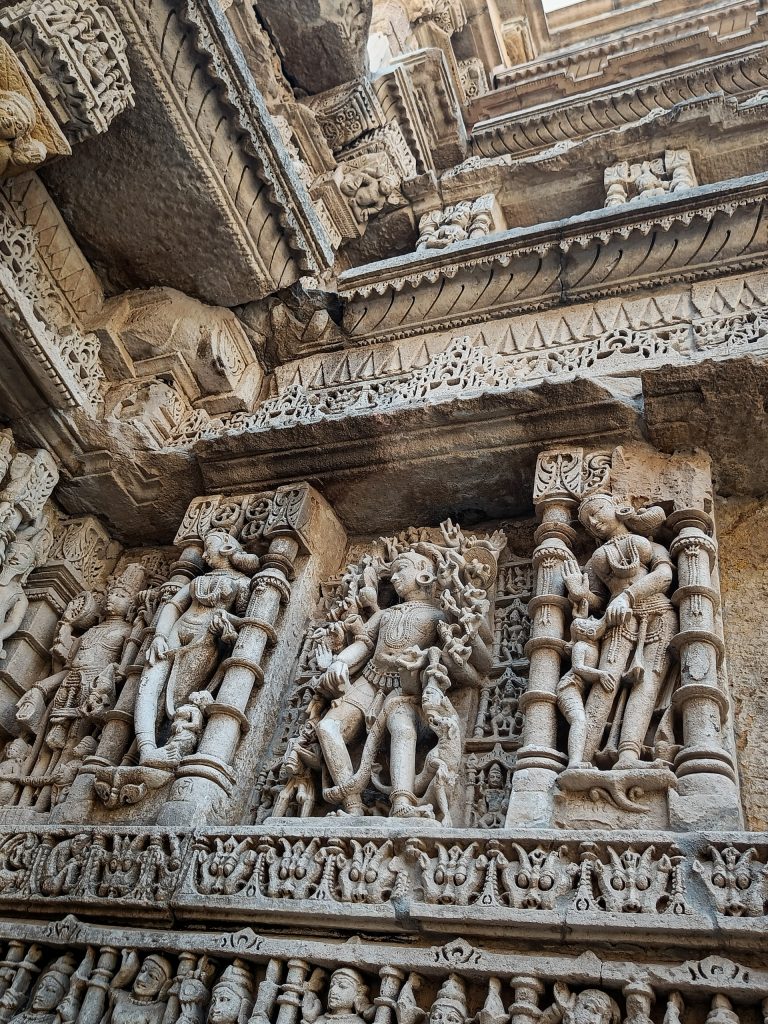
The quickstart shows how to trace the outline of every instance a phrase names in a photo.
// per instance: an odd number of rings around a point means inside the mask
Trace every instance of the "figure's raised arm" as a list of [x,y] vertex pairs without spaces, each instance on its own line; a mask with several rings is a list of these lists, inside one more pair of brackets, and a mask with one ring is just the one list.
[[168,638],[173,627],[184,612],[189,608],[192,599],[190,585],[186,584],[176,593],[172,599],[164,604],[158,617],[154,637],[147,652],[146,661],[152,667],[166,658],[168,651]]

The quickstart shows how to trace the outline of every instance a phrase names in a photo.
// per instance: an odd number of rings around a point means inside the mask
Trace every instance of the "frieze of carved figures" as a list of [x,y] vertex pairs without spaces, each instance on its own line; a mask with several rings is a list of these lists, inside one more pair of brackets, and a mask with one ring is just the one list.
[[0,20],[0,31],[34,79],[47,81],[51,92],[50,105],[56,119],[70,141],[76,142],[106,131],[116,116],[133,103],[133,93],[124,37],[112,13],[107,6],[88,0],[26,0],[3,10]]
[[604,176],[606,191],[605,207],[618,206],[637,199],[653,198],[697,187],[698,183],[689,152],[685,150],[668,150],[660,158],[637,163],[621,162],[606,169]]
[[504,534],[470,538],[448,520],[438,531],[410,531],[382,542],[344,572],[326,618],[313,629],[305,658],[311,665],[312,677],[305,684],[301,720],[297,716],[280,760],[279,778],[274,779],[268,814],[283,816],[293,804],[301,816],[334,809],[345,814],[434,818],[449,826],[460,775],[460,763],[473,693],[480,689],[487,695],[493,658],[492,605],[500,553],[507,543]]
[[4,946],[0,987],[0,1019],[15,1024],[179,1024],[278,1024],[448,1024],[505,1024],[508,1019],[547,1024],[644,1024],[653,1018],[673,1024],[691,1020],[722,1024],[763,1019],[768,982],[764,968],[745,967],[723,956],[639,964],[618,960],[600,960],[597,955],[537,957],[526,953],[501,954],[457,939],[442,946],[406,948],[357,940],[354,949],[361,967],[351,966],[335,943],[305,939],[299,957],[290,939],[259,937],[249,928],[235,933],[167,932],[168,944],[162,953],[148,944],[148,933],[126,927],[122,951],[110,943],[106,929],[83,924],[71,916],[50,926],[22,925]]
[[429,212],[419,220],[419,237],[416,244],[416,250],[439,250],[447,248],[457,243],[482,237],[503,226],[500,222],[498,205],[494,193],[489,193],[472,200],[465,200],[446,208]]
[[[696,852],[685,854],[667,838],[643,843],[628,835],[591,842],[565,835],[561,841],[539,841],[523,836],[496,839],[474,829],[471,835],[443,840],[439,824],[411,839],[403,836],[358,838],[332,833],[321,839],[303,831],[276,837],[263,828],[236,833],[109,830],[87,827],[4,834],[0,839],[0,903],[7,906],[84,900],[95,907],[120,903],[145,907],[166,899],[198,916],[205,911],[247,914],[264,908],[302,914],[303,900],[341,907],[371,908],[372,919],[387,919],[396,927],[404,906],[415,916],[433,917],[442,906],[464,906],[466,928],[517,919],[529,911],[578,914],[595,926],[607,915],[630,920],[641,916],[644,928],[675,929],[677,920],[715,923],[727,931],[727,919],[765,918],[768,913],[768,851],[764,845],[699,842]],[[360,917],[350,920],[348,927],[360,928]]]

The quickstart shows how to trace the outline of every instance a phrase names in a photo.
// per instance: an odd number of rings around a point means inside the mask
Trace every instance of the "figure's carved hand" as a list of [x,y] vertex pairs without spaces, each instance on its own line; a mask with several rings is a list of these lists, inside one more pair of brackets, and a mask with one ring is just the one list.
[[450,519],[441,524],[440,528],[444,538],[445,543],[448,547],[455,548],[459,548],[464,538],[461,528],[458,524],[454,524]]
[[237,631],[226,611],[219,609],[212,614],[210,628],[213,633],[219,635],[225,643],[234,643],[237,638]]
[[601,670],[598,674],[599,682],[601,686],[607,693],[611,693],[615,692],[616,686],[616,682],[613,676],[609,673]]
[[333,698],[337,698],[347,690],[350,684],[349,673],[349,668],[345,662],[338,660],[334,660],[319,679],[318,690],[327,696]]
[[622,593],[613,598],[607,606],[605,617],[609,626],[615,626],[626,625],[631,621],[632,615],[632,608],[629,599],[625,593]]
[[427,664],[428,652],[415,645],[406,649],[394,662],[399,669],[409,672],[414,673],[423,668]]
[[352,614],[345,620],[344,624],[348,634],[355,638],[365,633],[365,624],[360,614]]
[[161,661],[165,660],[168,654],[169,648],[167,639],[161,635],[156,635],[151,643],[146,656],[147,663],[152,667],[156,665]]
[[41,691],[34,686],[24,694],[19,701],[16,710],[16,718],[19,723],[35,733],[40,726],[45,710],[45,700]]
[[315,662],[320,669],[325,670],[329,668],[333,660],[333,653],[330,646],[326,640],[322,640],[316,643],[314,653]]
[[575,561],[567,560],[563,566],[563,580],[571,600],[576,603],[588,600],[590,592],[589,579],[588,575],[584,573]]

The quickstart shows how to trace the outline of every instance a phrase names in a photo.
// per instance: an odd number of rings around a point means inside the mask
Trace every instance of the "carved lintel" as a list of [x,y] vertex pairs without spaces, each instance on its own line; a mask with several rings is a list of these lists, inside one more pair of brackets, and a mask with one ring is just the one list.
[[246,545],[263,542],[282,534],[294,534],[304,549],[311,552],[327,550],[335,547],[343,532],[330,508],[322,497],[307,484],[301,483],[279,488],[275,491],[244,495],[214,495],[197,498],[190,504],[175,539],[175,544],[183,546],[202,542],[211,530],[226,530]]

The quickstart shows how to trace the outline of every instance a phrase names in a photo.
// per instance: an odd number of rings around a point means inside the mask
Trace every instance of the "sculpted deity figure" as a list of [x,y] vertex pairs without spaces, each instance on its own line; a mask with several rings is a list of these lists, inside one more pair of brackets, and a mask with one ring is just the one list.
[[205,537],[204,557],[210,571],[193,579],[179,590],[163,607],[159,614],[154,638],[147,653],[147,664],[140,680],[135,712],[135,725],[141,764],[150,767],[167,768],[176,753],[162,752],[157,745],[156,726],[161,695],[165,690],[165,708],[168,719],[174,721],[178,706],[189,703],[191,693],[214,689],[216,682],[214,674],[221,658],[223,648],[231,648],[237,637],[248,602],[252,577],[260,566],[259,558],[244,551],[239,542],[225,531],[213,530]]
[[620,1024],[621,1013],[615,1000],[600,989],[586,989],[578,993],[572,993],[564,983],[556,982],[554,988],[554,1005],[542,1014],[543,1024],[553,1024],[562,1020],[562,1024]]
[[[73,1015],[60,1013],[69,990],[70,982],[76,966],[75,961],[70,953],[56,960],[41,976],[33,992],[29,1007],[12,1017],[9,1024],[69,1024],[73,1019]],[[12,989],[8,989],[0,1002],[0,1006],[7,998],[13,999]]]
[[[168,992],[173,976],[173,970],[170,961],[164,956],[154,953],[147,955],[141,964],[135,951],[124,950],[122,964],[112,980],[109,995],[109,1007],[101,1024],[161,1024],[166,1010]],[[132,989],[128,991],[120,987],[132,979]]]
[[351,967],[342,967],[332,973],[329,982],[326,1005],[328,1010],[316,1017],[312,1015],[312,1021],[308,1020],[306,1014],[302,1017],[302,1024],[364,1024],[371,1018],[372,1005],[367,997],[368,989],[360,972]]
[[633,183],[637,193],[638,197],[647,198],[667,195],[667,188],[663,180],[654,171],[650,162],[644,162],[641,166],[639,172],[635,178]]
[[96,752],[97,744],[95,738],[91,736],[86,736],[70,750],[66,748],[51,778],[51,807],[56,806],[64,801],[85,759]]
[[2,644],[14,635],[20,626],[28,607],[28,601],[23,588],[24,583],[35,566],[36,554],[32,544],[17,537],[9,546],[4,563],[0,569],[0,659],[5,658],[6,652]]
[[247,1024],[253,1006],[254,992],[253,979],[244,964],[236,960],[225,969],[212,991],[207,1020],[209,1024]]
[[[589,766],[599,749],[607,723],[611,719],[618,750],[617,769],[648,767],[648,762],[640,760],[649,727],[671,672],[670,642],[677,629],[677,616],[667,595],[673,579],[672,561],[666,548],[650,539],[665,521],[665,512],[658,506],[637,510],[604,493],[587,496],[579,507],[579,520],[599,544],[582,571],[574,561],[565,567],[564,581],[576,611],[572,633],[572,667],[558,686],[558,702],[570,724],[569,766]],[[590,617],[592,611],[605,611],[601,619]]]
[[361,223],[365,223],[373,216],[382,210],[396,193],[399,185],[399,180],[386,160],[381,154],[369,154],[360,164],[342,164],[344,171],[340,186],[341,192],[348,197],[350,206],[355,217]]
[[441,986],[430,1009],[427,1024],[466,1024],[469,1016],[468,1012],[464,982],[460,977],[451,973]]
[[11,802],[17,790],[17,780],[23,773],[23,768],[31,749],[28,743],[22,737],[13,740],[7,745],[4,758],[0,764],[0,808]]
[[485,827],[499,827],[503,826],[508,798],[505,781],[505,774],[499,762],[493,761],[488,767],[485,773],[485,784],[482,790],[482,809],[484,813],[478,823]]
[[[315,729],[325,762],[337,786],[342,807],[350,814],[362,814],[361,786],[352,784],[355,775],[347,745],[357,738],[366,724],[384,720],[391,739],[390,769],[392,780],[392,816],[410,816],[414,805],[415,762],[417,727],[416,704],[420,695],[419,676],[402,659],[412,647],[429,647],[439,642],[438,623],[447,620],[433,594],[435,579],[434,568],[429,558],[409,550],[396,557],[391,566],[390,581],[402,603],[376,612],[350,645],[334,656],[320,680],[320,688],[334,702]],[[388,700],[391,696],[400,697],[399,701]]]
[[70,628],[60,635],[56,654],[64,659],[61,670],[37,683],[24,694],[18,703],[16,717],[23,731],[44,737],[47,751],[62,751],[67,745],[73,746],[91,730],[93,723],[101,724],[106,709],[103,695],[105,688],[112,694],[111,706],[114,701],[114,674],[122,669],[121,659],[132,628],[130,613],[133,601],[144,580],[144,569],[138,565],[129,565],[121,575],[110,582],[105,596],[103,620],[94,622],[91,614],[86,621],[92,623],[79,638],[72,636]]
[[[459,716],[446,692],[453,686],[479,687],[492,662],[487,590],[478,585],[496,573],[496,558],[505,538],[469,542],[453,524],[443,524],[445,544],[401,540],[375,570],[369,561],[361,563],[359,581],[352,580],[354,567],[349,568],[339,594],[338,618],[329,625],[325,640],[316,640],[315,659],[323,674],[316,678],[304,728],[290,752],[306,769],[319,765],[324,774],[323,799],[350,815],[368,814],[362,795],[369,785],[388,797],[391,817],[427,816],[450,825],[449,805],[457,783],[462,746]],[[379,607],[379,583],[390,583],[398,603]],[[418,745],[430,735],[434,744],[418,770]],[[388,740],[388,783],[377,756],[384,751]],[[285,811],[285,802],[278,798],[275,807]],[[294,766],[293,777],[306,774]]]

